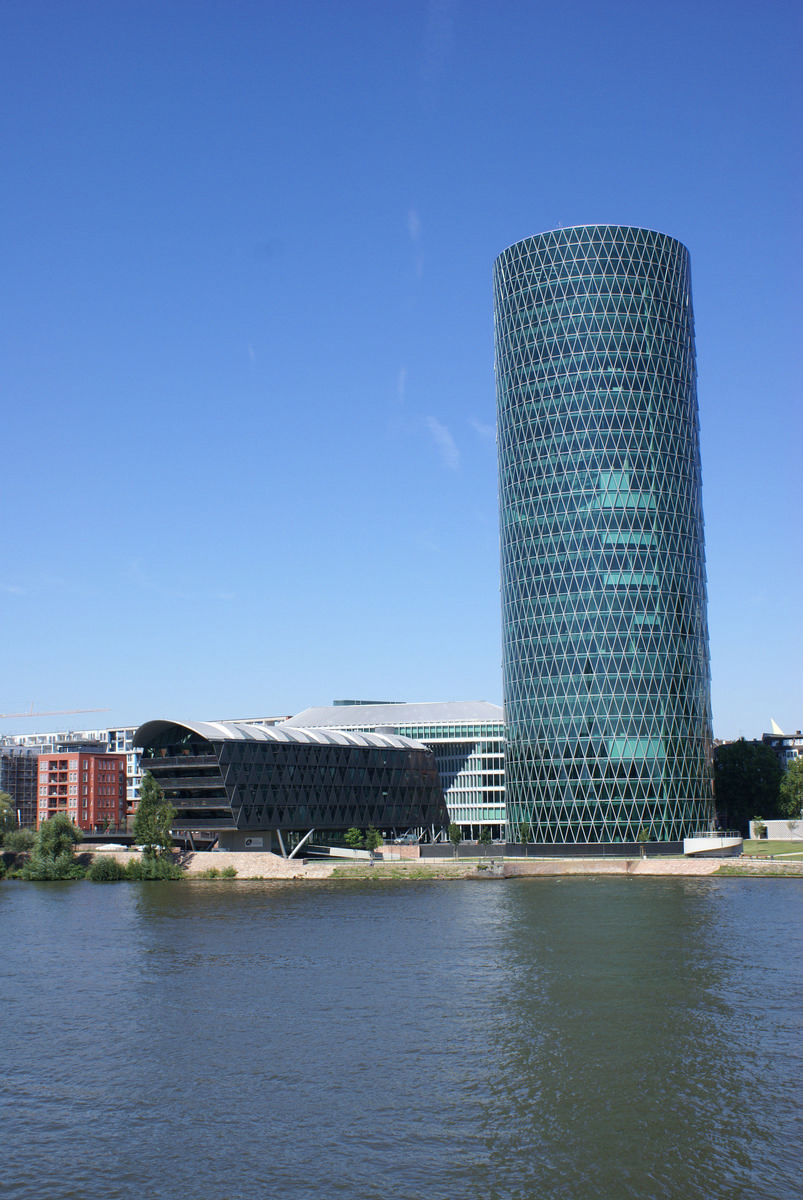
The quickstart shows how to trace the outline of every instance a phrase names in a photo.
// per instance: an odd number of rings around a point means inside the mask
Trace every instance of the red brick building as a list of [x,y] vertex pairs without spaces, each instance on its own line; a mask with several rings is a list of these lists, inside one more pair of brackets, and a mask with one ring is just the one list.
[[126,830],[126,755],[74,749],[38,755],[38,810],[37,827],[58,813],[65,813],[84,832],[101,832],[107,830]]

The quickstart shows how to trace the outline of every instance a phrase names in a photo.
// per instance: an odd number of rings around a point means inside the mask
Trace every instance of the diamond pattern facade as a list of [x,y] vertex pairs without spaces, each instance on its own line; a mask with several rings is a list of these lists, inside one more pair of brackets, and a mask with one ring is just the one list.
[[642,829],[659,841],[676,841],[708,823],[712,808],[710,683],[694,338],[688,251],[676,240],[655,232],[611,225],[556,230],[517,243],[499,255],[494,268],[505,719],[507,726],[506,777],[508,820],[511,837],[527,822],[533,841],[586,843],[634,840]]

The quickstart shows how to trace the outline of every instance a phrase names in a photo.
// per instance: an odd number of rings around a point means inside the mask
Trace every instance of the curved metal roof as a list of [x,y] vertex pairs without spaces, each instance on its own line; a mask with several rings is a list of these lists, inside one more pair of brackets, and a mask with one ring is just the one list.
[[453,701],[445,702],[390,703],[376,704],[323,706],[310,708],[283,722],[279,727],[285,729],[292,727],[310,728],[322,726],[333,728],[348,726],[395,726],[431,724],[484,723],[503,723],[503,709],[498,705],[484,701]]
[[383,748],[403,748],[428,749],[423,743],[402,736],[385,734],[343,731],[324,729],[289,728],[285,725],[264,727],[230,722],[199,722],[156,719],[145,723],[138,728],[134,737],[134,744],[139,747],[146,747],[152,739],[172,726],[193,732],[211,743],[229,741],[241,741],[352,746]]

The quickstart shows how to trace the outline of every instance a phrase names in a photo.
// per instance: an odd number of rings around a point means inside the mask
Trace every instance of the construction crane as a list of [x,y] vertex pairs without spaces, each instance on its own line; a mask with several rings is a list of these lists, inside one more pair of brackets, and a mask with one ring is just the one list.
[[47,717],[57,715],[66,715],[83,713],[104,712],[112,711],[107,708],[95,708],[34,712],[32,702],[30,711],[21,713],[4,714],[0,714],[0,719],[20,719],[40,717]]

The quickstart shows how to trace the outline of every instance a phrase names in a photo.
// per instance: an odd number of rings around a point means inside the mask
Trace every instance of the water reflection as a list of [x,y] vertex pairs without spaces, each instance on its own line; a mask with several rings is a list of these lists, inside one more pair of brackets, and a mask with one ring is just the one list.
[[302,886],[296,884],[2,885],[0,894],[7,948],[0,1038],[9,1121],[4,1177],[16,1200],[53,1200],[99,1192],[109,1197],[191,1196],[250,1200],[269,1195],[365,1198],[540,1197],[774,1197],[800,1197],[795,1153],[800,1143],[801,926],[803,885],[795,881],[543,880]]
[[[502,1070],[493,1085],[484,1117],[484,1134],[489,1152],[487,1183],[505,1195],[677,1197],[695,1195],[715,1197],[796,1195],[790,1148],[774,1135],[773,1120],[779,1107],[777,1063],[770,1080],[757,1078],[748,1022],[761,998],[752,993],[734,949],[735,931],[721,924],[739,884],[713,885],[705,881],[603,880],[547,880],[517,891],[515,909],[502,931],[513,979],[496,1045]],[[772,1145],[782,1162],[753,1164],[755,1147]],[[797,1081],[786,1081],[785,1091],[797,1093]],[[800,992],[800,977],[795,969],[792,989]]]

